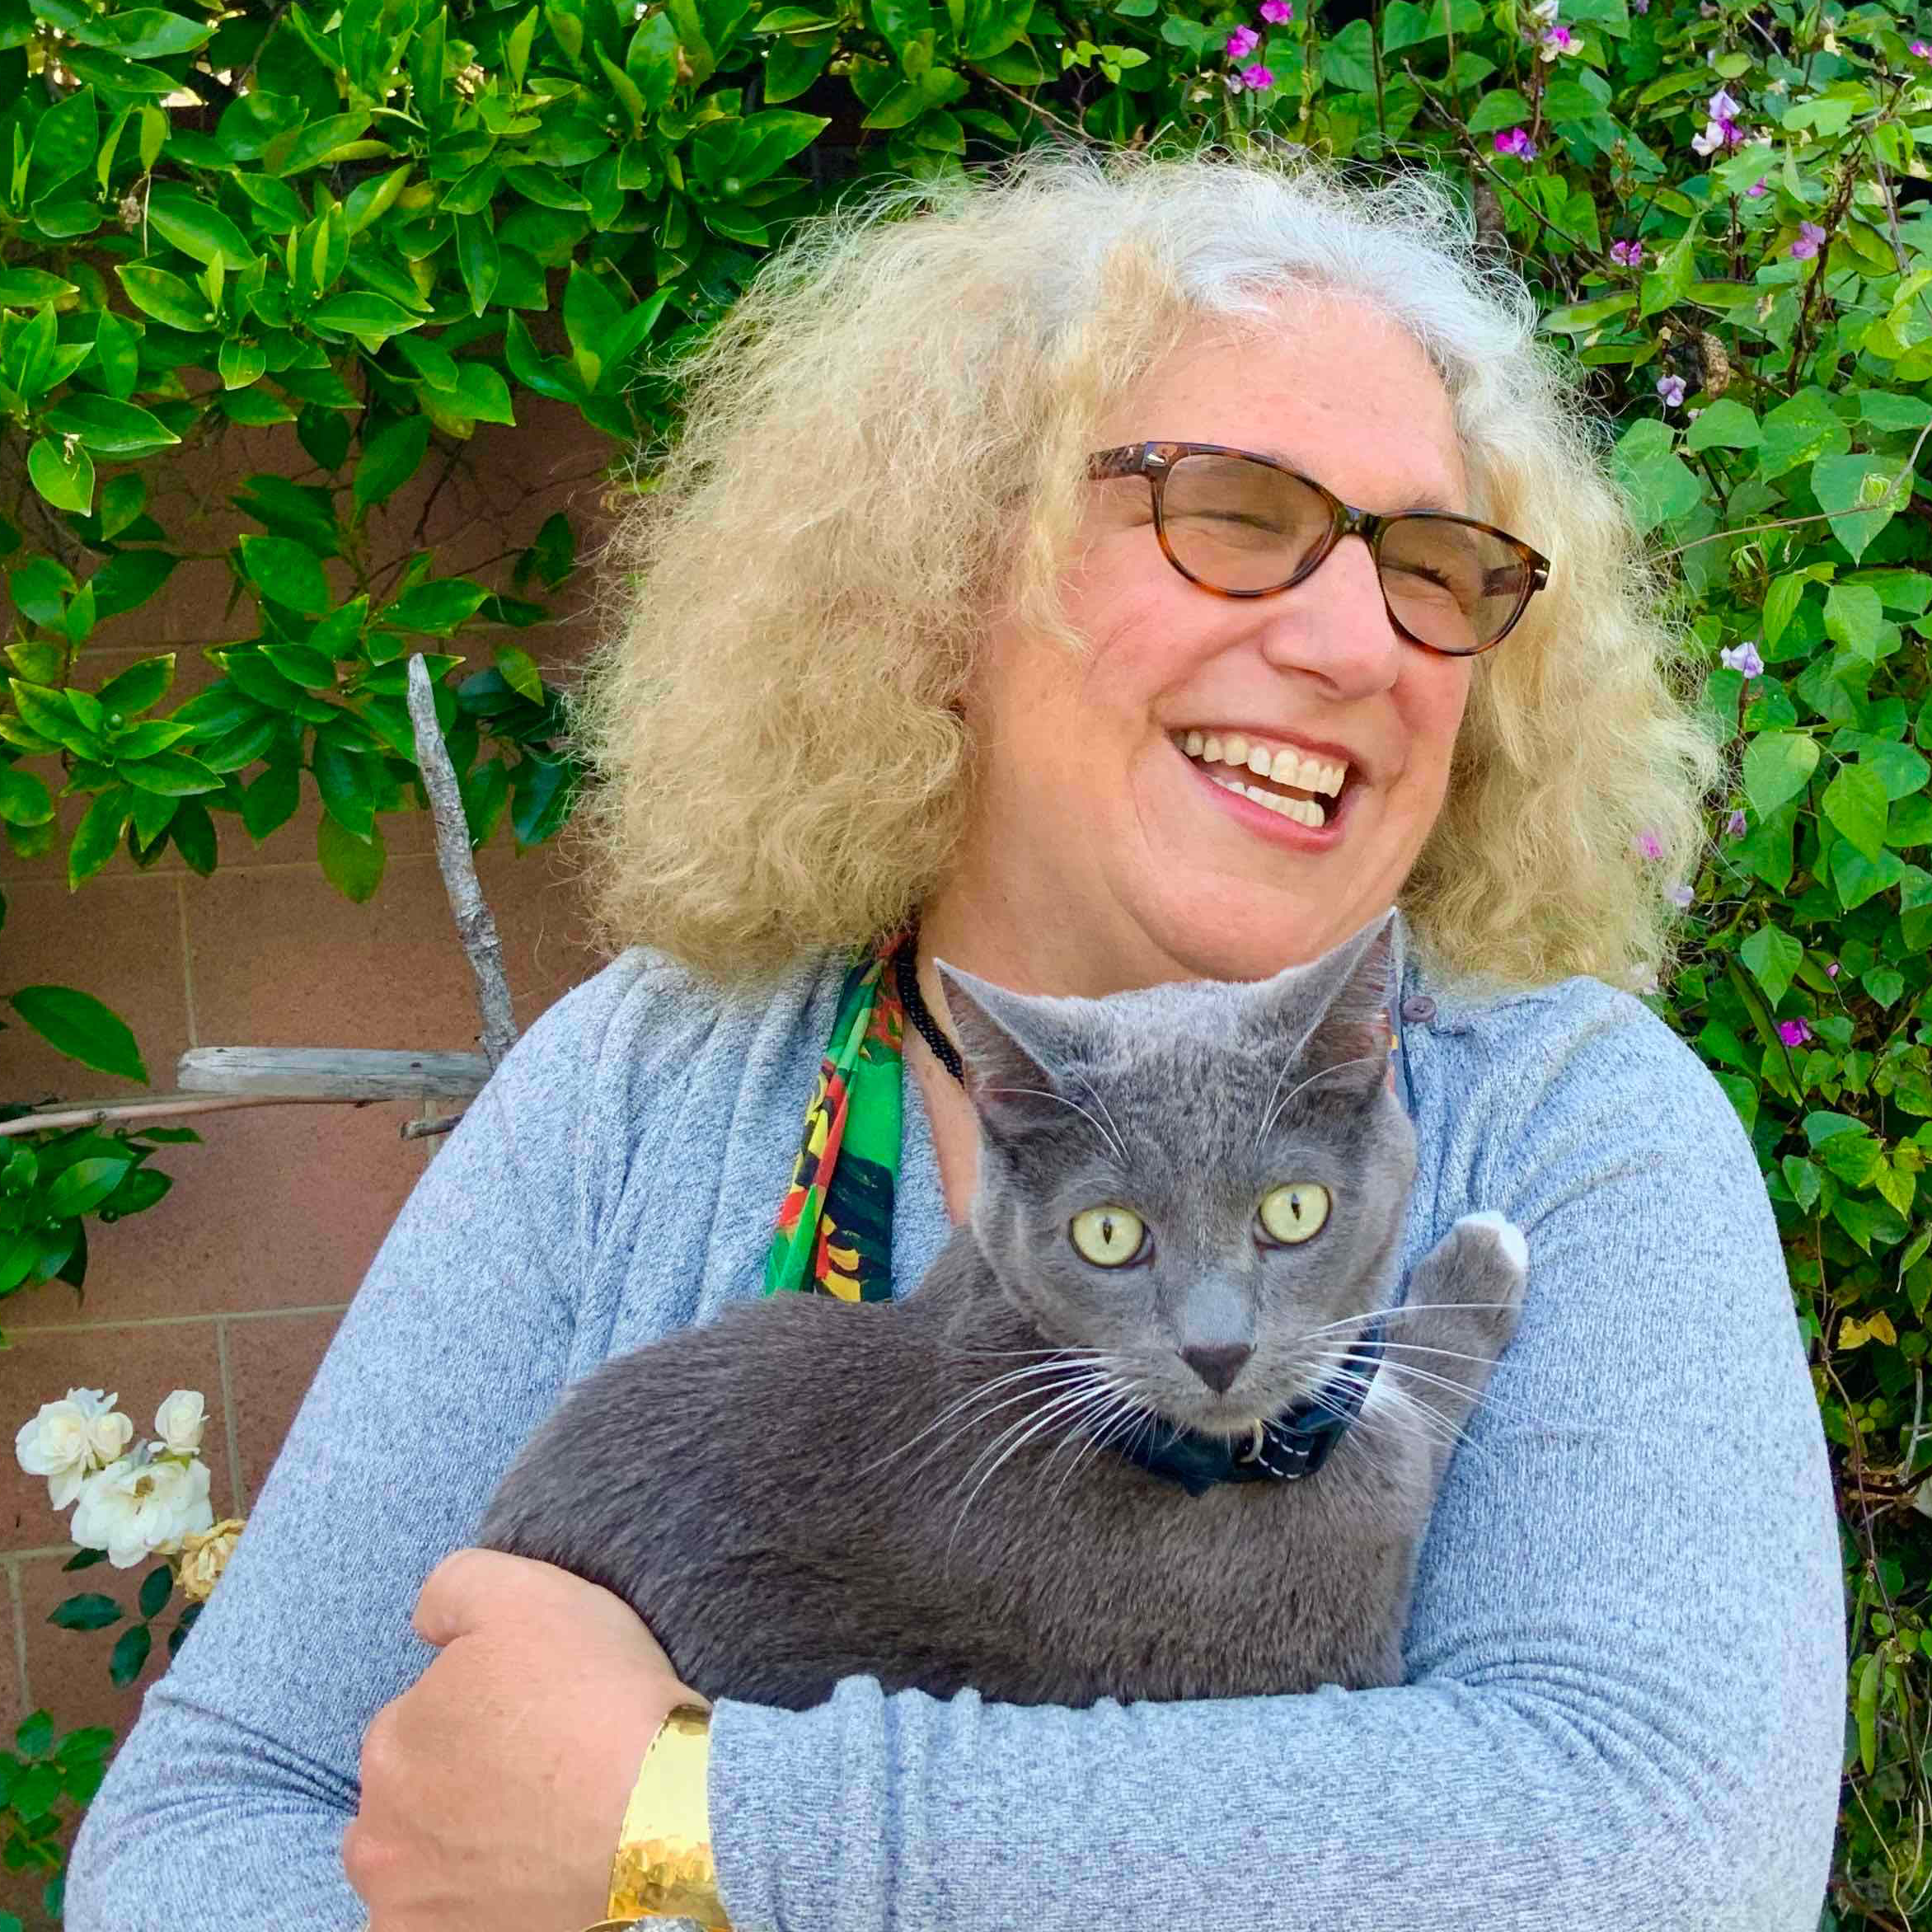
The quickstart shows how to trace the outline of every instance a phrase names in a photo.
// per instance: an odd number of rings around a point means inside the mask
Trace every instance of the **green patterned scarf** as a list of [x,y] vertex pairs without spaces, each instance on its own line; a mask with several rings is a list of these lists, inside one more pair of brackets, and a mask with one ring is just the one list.
[[762,1292],[815,1292],[851,1301],[892,1299],[891,1240],[895,1189],[901,1151],[903,1013],[892,968],[898,948],[912,936],[907,931],[894,934],[855,959],[846,977],[788,1188],[778,1215],[765,1269]]

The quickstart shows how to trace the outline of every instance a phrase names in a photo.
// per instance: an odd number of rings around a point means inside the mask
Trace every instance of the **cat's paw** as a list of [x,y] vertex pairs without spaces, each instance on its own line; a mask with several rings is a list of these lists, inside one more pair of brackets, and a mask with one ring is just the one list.
[[1498,1211],[1489,1210],[1468,1214],[1458,1219],[1456,1227],[1489,1231],[1504,1257],[1519,1272],[1526,1275],[1529,1259],[1527,1243],[1522,1230]]
[[1528,1241],[1521,1228],[1497,1211],[1484,1211],[1459,1217],[1443,1244],[1443,1273],[1437,1298],[1467,1304],[1472,1320],[1493,1333],[1494,1344],[1499,1348],[1513,1334],[1523,1300],[1529,1268]]

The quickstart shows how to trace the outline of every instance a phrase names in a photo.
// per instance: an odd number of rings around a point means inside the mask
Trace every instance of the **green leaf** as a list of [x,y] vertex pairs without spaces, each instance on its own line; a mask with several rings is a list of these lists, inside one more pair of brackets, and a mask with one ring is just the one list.
[[321,616],[334,602],[320,560],[303,544],[278,536],[243,536],[238,541],[244,572],[264,598],[304,616]]
[[1831,883],[1842,909],[1848,912],[1881,892],[1900,882],[1906,870],[1903,862],[1890,851],[1881,851],[1873,860],[1846,837],[1831,846],[1830,862]]
[[87,168],[92,162],[98,148],[98,115],[93,89],[87,86],[59,100],[41,115],[35,129],[29,158],[32,195],[36,199]]
[[152,757],[123,762],[117,767],[119,776],[132,785],[148,791],[171,796],[181,796],[223,790],[222,781],[210,769],[197,759],[175,752],[163,752]]
[[107,396],[75,392],[48,411],[45,419],[49,427],[65,435],[76,436],[95,454],[112,457],[144,456],[180,443],[181,438],[147,409]]
[[1775,926],[1764,926],[1751,935],[1738,949],[1740,956],[1761,986],[1774,1006],[1783,997],[1804,954],[1802,943]]
[[1803,734],[1767,733],[1753,739],[1744,753],[1743,774],[1747,798],[1760,821],[1767,819],[1784,804],[1802,793],[1819,762],[1821,753],[1817,740]]
[[35,307],[78,292],[75,284],[40,270],[29,268],[0,269],[0,307]]
[[115,1687],[125,1689],[136,1680],[149,1654],[152,1639],[148,1626],[144,1623],[133,1625],[121,1635],[114,1647],[110,1661],[110,1678]]
[[1826,634],[1859,657],[1870,660],[1876,657],[1876,648],[1886,628],[1878,593],[1864,585],[1836,584],[1827,591],[1824,621]]
[[427,449],[430,428],[427,419],[417,414],[400,418],[365,441],[354,474],[353,495],[359,512],[384,501],[416,471]]
[[318,738],[312,767],[324,808],[345,830],[360,841],[368,841],[373,832],[374,796],[364,758]]
[[223,340],[218,354],[218,368],[226,390],[242,389],[259,380],[266,370],[266,352],[261,346],[232,337]]
[[294,814],[300,802],[299,767],[271,765],[242,793],[242,812],[244,826],[257,845]]
[[172,652],[139,660],[121,672],[96,692],[96,699],[108,710],[129,718],[156,704],[171,686],[175,671],[176,655]]
[[146,199],[145,211],[149,223],[167,241],[204,265],[221,260],[232,268],[246,267],[256,259],[255,251],[239,228],[208,198],[180,184],[159,184],[152,188]]
[[457,385],[453,392],[459,413],[472,420],[509,424],[515,421],[509,387],[502,374],[485,363],[467,359],[457,366]]
[[317,840],[318,857],[325,875],[344,895],[357,904],[365,903],[379,887],[386,860],[386,850],[380,824],[373,823],[369,838],[366,842],[343,828],[332,814],[326,813],[318,819]]
[[473,313],[480,317],[486,310],[499,276],[500,266],[496,242],[487,217],[458,215],[456,218],[458,268],[470,297]]
[[54,508],[84,515],[91,513],[95,480],[94,465],[87,451],[76,442],[70,444],[55,438],[42,436],[29,449],[27,462],[29,478],[42,499]]
[[138,1600],[140,1614],[144,1618],[152,1619],[161,1614],[172,1594],[174,1582],[171,1569],[164,1563],[151,1570],[143,1580]]
[[60,1172],[45,1193],[45,1203],[49,1214],[59,1218],[68,1218],[91,1211],[113,1193],[134,1164],[130,1159],[101,1156],[80,1160]]
[[1466,124],[1470,134],[1477,134],[1503,130],[1519,124],[1527,126],[1534,117],[1529,101],[1518,91],[1507,87],[1495,89],[1484,95],[1471,112]]
[[[107,1006],[88,994],[63,986],[39,985],[21,987],[9,997],[16,1015],[63,1054],[97,1071],[148,1084],[149,1076],[131,1029]],[[112,837],[120,837],[118,825]]]
[[59,1628],[78,1631],[93,1631],[105,1629],[122,1620],[124,1614],[121,1606],[111,1597],[100,1593],[83,1593],[65,1599],[51,1611],[47,1620]]
[[447,634],[472,616],[489,593],[483,587],[463,578],[434,580],[412,589],[386,608],[379,620],[394,629],[438,635]]
[[1721,397],[1703,410],[1686,433],[1686,447],[1695,453],[1713,448],[1744,448],[1758,447],[1764,438],[1756,415],[1741,404],[1728,397]]
[[1822,814],[1866,857],[1875,861],[1883,855],[1888,801],[1883,784],[1875,772],[1864,766],[1844,765],[1828,785],[1822,800]]
[[0,763],[0,821],[27,828],[48,823],[55,816],[52,795],[41,778],[12,764]]
[[191,333],[204,332],[213,326],[214,317],[204,293],[181,278],[166,270],[140,265],[118,267],[116,272],[130,300],[143,312],[169,326]]
[[1809,387],[1763,417],[1758,465],[1760,476],[1769,481],[1797,464],[1849,448],[1850,433],[1832,408],[1826,392]]
[[306,321],[314,328],[353,335],[363,341],[379,344],[391,336],[420,326],[425,318],[410,312],[388,297],[368,292],[348,292],[329,298],[310,311]]
[[1832,532],[1855,562],[1862,557],[1867,547],[1910,499],[1910,471],[1900,477],[1906,467],[1892,458],[1874,454],[1822,456],[1812,467],[1811,481],[1820,506],[1827,514]]

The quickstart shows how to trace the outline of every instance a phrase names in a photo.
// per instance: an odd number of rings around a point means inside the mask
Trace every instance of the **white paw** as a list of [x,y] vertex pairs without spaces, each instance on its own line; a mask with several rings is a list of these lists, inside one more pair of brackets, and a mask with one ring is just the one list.
[[1504,1254],[1517,1268],[1526,1272],[1529,1257],[1526,1240],[1521,1229],[1498,1212],[1492,1210],[1469,1214],[1458,1219],[1457,1226],[1476,1226],[1492,1231]]

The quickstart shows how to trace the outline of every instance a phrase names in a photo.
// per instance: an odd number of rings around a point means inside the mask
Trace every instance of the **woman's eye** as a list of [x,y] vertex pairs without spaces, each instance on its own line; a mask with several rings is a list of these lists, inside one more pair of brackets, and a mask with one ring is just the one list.
[[1146,1231],[1141,1218],[1129,1209],[1110,1206],[1088,1209],[1076,1216],[1070,1225],[1070,1236],[1075,1247],[1083,1258],[1100,1267],[1118,1267],[1137,1259],[1145,1245]]
[[1286,1245],[1304,1242],[1318,1231],[1328,1217],[1331,1200],[1327,1189],[1318,1183],[1298,1183],[1277,1187],[1264,1196],[1258,1215],[1263,1228],[1271,1240]]

